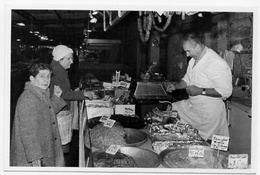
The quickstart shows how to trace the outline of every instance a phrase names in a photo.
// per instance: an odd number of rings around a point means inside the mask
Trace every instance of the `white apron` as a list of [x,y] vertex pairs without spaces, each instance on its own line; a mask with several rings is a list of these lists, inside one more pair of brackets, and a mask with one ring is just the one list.
[[206,140],[211,139],[213,135],[218,135],[229,136],[228,125],[226,117],[226,113],[225,106],[224,102],[220,99],[215,98],[215,99],[208,99],[201,97],[197,97],[196,99],[192,99],[191,96],[188,100],[184,100],[174,103],[173,104],[173,109],[178,111],[178,113],[181,118],[181,120],[191,125],[198,130],[201,137]]
[[214,52],[210,49],[208,47],[206,53],[200,61],[193,67],[194,63],[194,59],[190,60],[187,72],[183,79],[187,84],[187,86],[194,85],[203,88],[213,88],[221,94],[223,98],[212,97],[201,95],[193,96],[189,96],[189,99],[173,103],[173,110],[177,110],[179,115],[183,121],[191,125],[198,130],[200,135],[206,140],[211,139],[213,135],[218,135],[229,136],[228,125],[226,116],[226,112],[225,105],[223,100],[231,95],[232,91],[232,78],[230,69],[225,61]]

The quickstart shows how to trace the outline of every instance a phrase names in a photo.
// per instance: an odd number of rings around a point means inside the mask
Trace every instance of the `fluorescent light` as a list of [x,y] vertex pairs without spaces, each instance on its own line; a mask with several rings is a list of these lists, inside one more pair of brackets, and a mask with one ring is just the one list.
[[21,41],[21,39],[16,39],[16,41]]
[[96,18],[92,18],[90,21],[90,23],[96,23],[97,21],[97,19]]
[[203,17],[202,13],[198,13],[199,18],[200,17]]
[[99,11],[93,10],[92,14],[95,15],[99,13],[97,12]]
[[17,23],[18,26],[25,26],[25,24],[21,22],[22,23]]

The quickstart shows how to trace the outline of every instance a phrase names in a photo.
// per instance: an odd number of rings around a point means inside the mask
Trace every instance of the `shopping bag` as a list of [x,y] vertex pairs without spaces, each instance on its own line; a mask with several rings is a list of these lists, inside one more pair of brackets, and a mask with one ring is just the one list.
[[60,111],[57,115],[58,126],[60,134],[62,145],[66,145],[67,143],[71,142],[72,136],[72,121],[73,113],[70,111]]

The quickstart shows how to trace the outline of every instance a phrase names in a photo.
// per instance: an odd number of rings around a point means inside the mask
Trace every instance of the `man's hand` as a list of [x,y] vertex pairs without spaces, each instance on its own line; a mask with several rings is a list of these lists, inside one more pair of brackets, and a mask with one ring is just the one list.
[[186,93],[187,91],[188,95],[192,96],[201,95],[202,91],[202,89],[194,85],[190,85],[192,86],[187,86],[186,89]]
[[166,91],[171,93],[172,91],[176,90],[176,88],[174,84],[170,84],[169,86],[168,84]]

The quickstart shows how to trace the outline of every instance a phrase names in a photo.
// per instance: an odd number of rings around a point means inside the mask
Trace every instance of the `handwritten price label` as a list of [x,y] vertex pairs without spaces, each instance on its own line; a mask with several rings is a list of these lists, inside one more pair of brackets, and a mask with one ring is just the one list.
[[135,113],[134,114],[134,109],[126,107],[125,110],[124,114],[127,115],[134,115]]
[[99,121],[104,123],[106,121],[111,118],[109,117],[111,116],[102,116],[99,120]]
[[204,147],[200,146],[191,146],[189,149],[189,157],[204,157]]
[[115,155],[121,147],[120,145],[110,145],[110,146],[105,152],[112,155]]
[[228,158],[228,168],[233,169],[247,169],[248,165],[248,154],[230,154]]
[[107,127],[112,128],[116,121],[111,119],[106,119],[108,120],[104,121],[104,126]]
[[220,150],[227,151],[229,142],[229,137],[221,136],[217,135],[213,135],[212,139],[211,148]]

